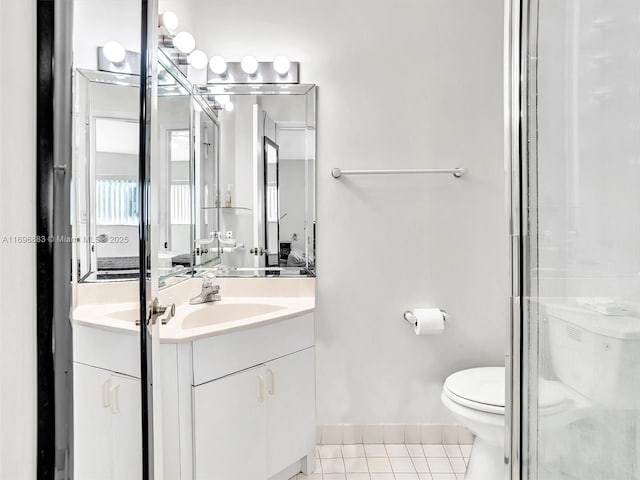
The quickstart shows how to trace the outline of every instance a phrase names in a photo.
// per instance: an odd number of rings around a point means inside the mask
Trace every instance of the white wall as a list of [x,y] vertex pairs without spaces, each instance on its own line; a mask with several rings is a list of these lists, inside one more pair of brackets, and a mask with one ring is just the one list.
[[140,23],[141,5],[140,0],[74,0],[74,62],[76,68],[85,68],[93,70],[97,70],[97,47],[102,46],[110,41],[118,41],[126,50],[140,52]]
[[2,243],[5,237],[35,235],[35,204],[36,168],[35,153],[36,95],[36,1],[1,1],[0,6],[0,410],[0,479],[35,479],[36,465],[36,365],[35,274],[36,266],[34,246]]
[[[447,374],[464,367],[503,363],[509,289],[502,113],[502,62],[503,12],[501,0],[368,0],[307,2],[275,0],[269,2],[205,0],[161,0],[160,10],[174,10],[196,37],[200,49],[235,60],[248,53],[266,61],[281,53],[301,62],[302,82],[319,84],[318,117],[318,237],[317,348],[318,423],[447,423],[452,420],[440,402],[441,385]],[[331,168],[449,167],[466,166],[470,172],[461,180],[440,176],[353,177],[335,181],[330,175]],[[451,313],[451,321],[444,337],[415,337],[401,315],[405,309],[422,306],[439,306]]]

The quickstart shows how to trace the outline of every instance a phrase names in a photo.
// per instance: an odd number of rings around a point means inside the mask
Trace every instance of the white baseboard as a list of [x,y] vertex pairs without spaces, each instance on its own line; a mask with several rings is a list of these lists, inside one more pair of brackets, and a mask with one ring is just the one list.
[[339,444],[380,444],[384,443],[389,444],[473,444],[474,435],[466,428],[459,425],[427,425],[423,424],[407,425],[348,425],[318,425],[317,430],[317,436],[316,440],[318,445]]

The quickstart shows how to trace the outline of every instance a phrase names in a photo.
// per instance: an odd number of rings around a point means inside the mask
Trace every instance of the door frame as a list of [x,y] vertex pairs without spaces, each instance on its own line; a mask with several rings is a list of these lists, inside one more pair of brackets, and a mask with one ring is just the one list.
[[[264,219],[263,223],[264,227],[265,268],[272,267],[279,268],[280,246],[280,204],[279,181],[279,146],[276,142],[266,135],[264,135],[262,149],[264,193],[263,192],[264,212],[263,210]],[[268,181],[267,146],[273,147],[276,151],[276,185],[277,207],[277,258],[278,260],[276,265],[269,265],[269,244],[268,213]]]
[[73,2],[61,0],[37,0],[37,89],[36,93],[37,124],[36,228],[37,350],[37,479],[73,479],[73,401],[72,330],[69,315],[71,308],[71,254],[72,242],[64,239],[71,239],[70,194],[70,183],[72,172],[72,103]]

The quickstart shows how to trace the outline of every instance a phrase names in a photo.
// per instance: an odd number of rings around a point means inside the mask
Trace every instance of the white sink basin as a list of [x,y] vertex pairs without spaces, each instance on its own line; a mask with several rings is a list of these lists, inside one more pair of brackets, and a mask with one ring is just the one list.
[[207,304],[195,311],[186,315],[182,323],[182,328],[187,329],[196,328],[238,320],[245,319],[275,312],[287,308],[279,305],[258,303],[215,303]]
[[117,310],[109,313],[107,316],[117,320],[134,322],[138,321],[140,314],[140,308],[129,308],[127,309]]

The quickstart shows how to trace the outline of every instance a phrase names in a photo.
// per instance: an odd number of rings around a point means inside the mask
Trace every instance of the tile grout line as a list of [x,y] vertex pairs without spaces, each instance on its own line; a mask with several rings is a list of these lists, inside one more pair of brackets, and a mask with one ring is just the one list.
[[[385,473],[391,478],[396,480],[405,472],[394,472],[391,458],[409,458],[414,471],[409,473],[419,478],[421,474],[427,474],[433,476],[434,474],[428,461],[429,458],[437,459],[446,458],[451,472],[446,474],[457,477],[465,474],[455,472],[453,465],[452,459],[458,459],[462,460],[466,471],[467,465],[465,461],[466,458],[459,444],[455,444],[458,446],[459,452],[452,452],[454,455],[458,453],[462,456],[451,456],[445,445],[455,445],[453,444],[432,444],[440,446],[445,455],[441,457],[429,457],[424,447],[431,444],[415,444],[420,446],[419,450],[424,456],[420,456],[412,457],[409,449],[406,444],[379,444],[385,456],[375,457],[368,456],[363,444],[349,444],[360,446],[362,453],[357,452],[354,457],[345,457],[344,445],[340,444],[331,445],[333,451],[330,457],[326,458],[320,455],[320,448],[318,448],[318,457],[320,460],[320,472],[314,472],[322,480],[327,479],[329,475],[339,476],[344,480],[348,480],[347,476],[350,474],[367,474],[371,480],[371,475],[386,474],[383,472],[372,472],[369,460],[375,458],[385,458],[392,471]],[[322,460],[330,460],[337,461],[339,457],[341,459],[344,472],[336,472],[333,474],[325,473],[322,464]],[[355,459],[362,458],[366,461],[367,472],[349,472],[346,466],[347,460]],[[388,446],[391,445],[404,445],[406,456],[391,455]],[[416,458],[424,458],[427,472],[418,472],[415,461]],[[300,476],[293,478],[303,480],[307,477]],[[360,453],[365,456],[359,457]],[[334,455],[338,453],[339,456]]]
[[421,446],[420,446],[422,451],[425,456],[423,457],[425,460],[425,462],[428,472],[418,472],[414,461],[414,457],[408,457],[410,458],[419,479],[420,475],[420,473],[429,473],[431,476],[431,470],[428,464],[427,457],[426,459],[426,454],[421,444]]

